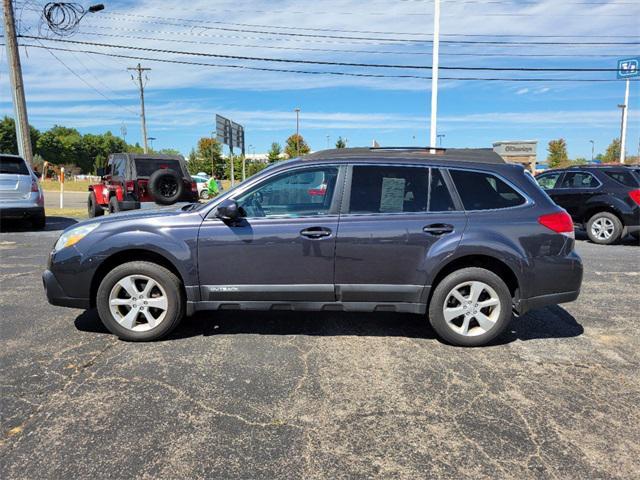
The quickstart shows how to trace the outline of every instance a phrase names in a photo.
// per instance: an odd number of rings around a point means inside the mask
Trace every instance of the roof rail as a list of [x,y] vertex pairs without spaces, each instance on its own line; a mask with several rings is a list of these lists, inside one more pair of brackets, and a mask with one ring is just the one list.
[[414,147],[416,146],[404,147],[397,146],[395,147],[370,147],[369,149],[373,151],[403,151],[426,152],[430,152],[434,150],[438,153],[444,153],[448,149],[441,147]]

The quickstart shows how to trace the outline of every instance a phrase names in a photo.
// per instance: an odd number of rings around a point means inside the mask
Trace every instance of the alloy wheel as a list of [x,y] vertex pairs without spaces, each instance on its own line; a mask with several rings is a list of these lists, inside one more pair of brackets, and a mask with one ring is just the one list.
[[119,280],[112,288],[109,297],[109,308],[112,316],[121,326],[129,330],[139,332],[151,330],[164,321],[168,308],[168,302],[167,295],[163,287],[156,281],[145,275],[129,275]]
[[465,336],[476,336],[484,334],[493,328],[500,317],[501,305],[498,295],[494,289],[486,283],[478,281],[469,281],[458,284],[447,294],[443,308],[443,313],[447,326],[456,333]]
[[608,218],[604,217],[600,217],[593,221],[591,227],[591,232],[594,237],[601,241],[605,241],[611,238],[615,230],[615,226],[612,220]]

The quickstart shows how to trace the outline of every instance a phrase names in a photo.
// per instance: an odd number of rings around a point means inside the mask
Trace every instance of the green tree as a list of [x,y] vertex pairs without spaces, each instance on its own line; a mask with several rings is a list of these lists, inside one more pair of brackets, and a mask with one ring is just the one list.
[[607,163],[614,163],[620,161],[621,144],[619,138],[614,138],[607,148],[605,153],[602,158],[602,162]]
[[191,174],[195,174],[200,172],[204,172],[210,175],[213,173],[220,179],[224,171],[224,163],[221,152],[221,146],[216,140],[209,137],[201,137],[197,144],[197,148],[192,150],[188,157],[188,169]]
[[[18,154],[17,138],[16,136],[15,123],[14,119],[7,116],[4,116],[0,122],[0,153]],[[40,132],[32,126],[30,126],[30,134],[32,149],[35,152],[38,139],[40,135]]]
[[548,148],[547,162],[550,168],[555,168],[564,166],[568,164],[569,162],[566,143],[564,139],[560,138],[561,139],[553,140],[549,141]]
[[337,140],[335,146],[336,149],[341,149],[346,148],[346,142],[340,135]]
[[588,162],[586,158],[582,157],[579,157],[575,159],[570,161],[570,164],[576,166],[584,165],[588,164]]
[[268,153],[268,159],[269,163],[273,163],[279,161],[282,153],[282,148],[280,144],[276,142],[273,142],[270,149]]
[[297,134],[293,134],[287,139],[285,149],[285,153],[289,158],[293,158],[298,156],[304,156],[310,152],[310,148],[307,144],[302,136]]

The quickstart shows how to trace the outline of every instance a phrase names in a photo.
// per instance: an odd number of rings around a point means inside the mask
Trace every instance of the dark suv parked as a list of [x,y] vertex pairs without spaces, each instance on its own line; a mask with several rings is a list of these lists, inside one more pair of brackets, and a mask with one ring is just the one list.
[[636,168],[621,166],[585,166],[557,169],[540,174],[536,178],[539,184],[554,201],[571,215],[576,225],[585,229],[588,236],[593,242],[600,244],[612,244],[628,234],[632,234],[637,240],[640,229],[640,180]]
[[168,334],[184,316],[199,310],[333,310],[375,312],[405,312],[426,315],[441,337],[454,344],[472,346],[488,343],[507,327],[514,310],[521,314],[533,308],[576,300],[582,282],[582,263],[574,251],[573,224],[567,213],[552,202],[520,166],[506,164],[490,150],[450,150],[433,154],[417,149],[362,149],[331,150],[273,165],[207,204],[153,212],[135,212],[83,222],[63,232],[51,254],[48,268],[43,276],[47,297],[55,305],[83,308],[97,307],[101,319],[111,332],[127,340],[153,340]]

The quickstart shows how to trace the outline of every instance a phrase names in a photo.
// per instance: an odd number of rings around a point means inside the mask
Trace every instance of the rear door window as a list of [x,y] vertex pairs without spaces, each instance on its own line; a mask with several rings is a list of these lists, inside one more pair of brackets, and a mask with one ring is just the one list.
[[494,175],[489,173],[460,170],[450,170],[454,183],[463,203],[465,210],[483,210],[509,208],[525,204],[527,200],[512,187],[502,180]]
[[597,188],[600,184],[598,180],[591,174],[587,172],[567,172],[564,177],[562,181],[561,188],[584,189],[593,188]]
[[10,174],[25,175],[29,175],[29,171],[24,160],[18,157],[0,156],[0,174]]
[[367,214],[410,213],[434,211],[446,211],[455,210],[451,196],[442,176],[438,169],[431,169],[424,167],[355,165],[353,169],[349,205],[349,214]]
[[632,173],[628,171],[605,171],[605,174],[617,182],[625,186],[632,187],[636,187],[640,186],[640,181],[634,177]]

